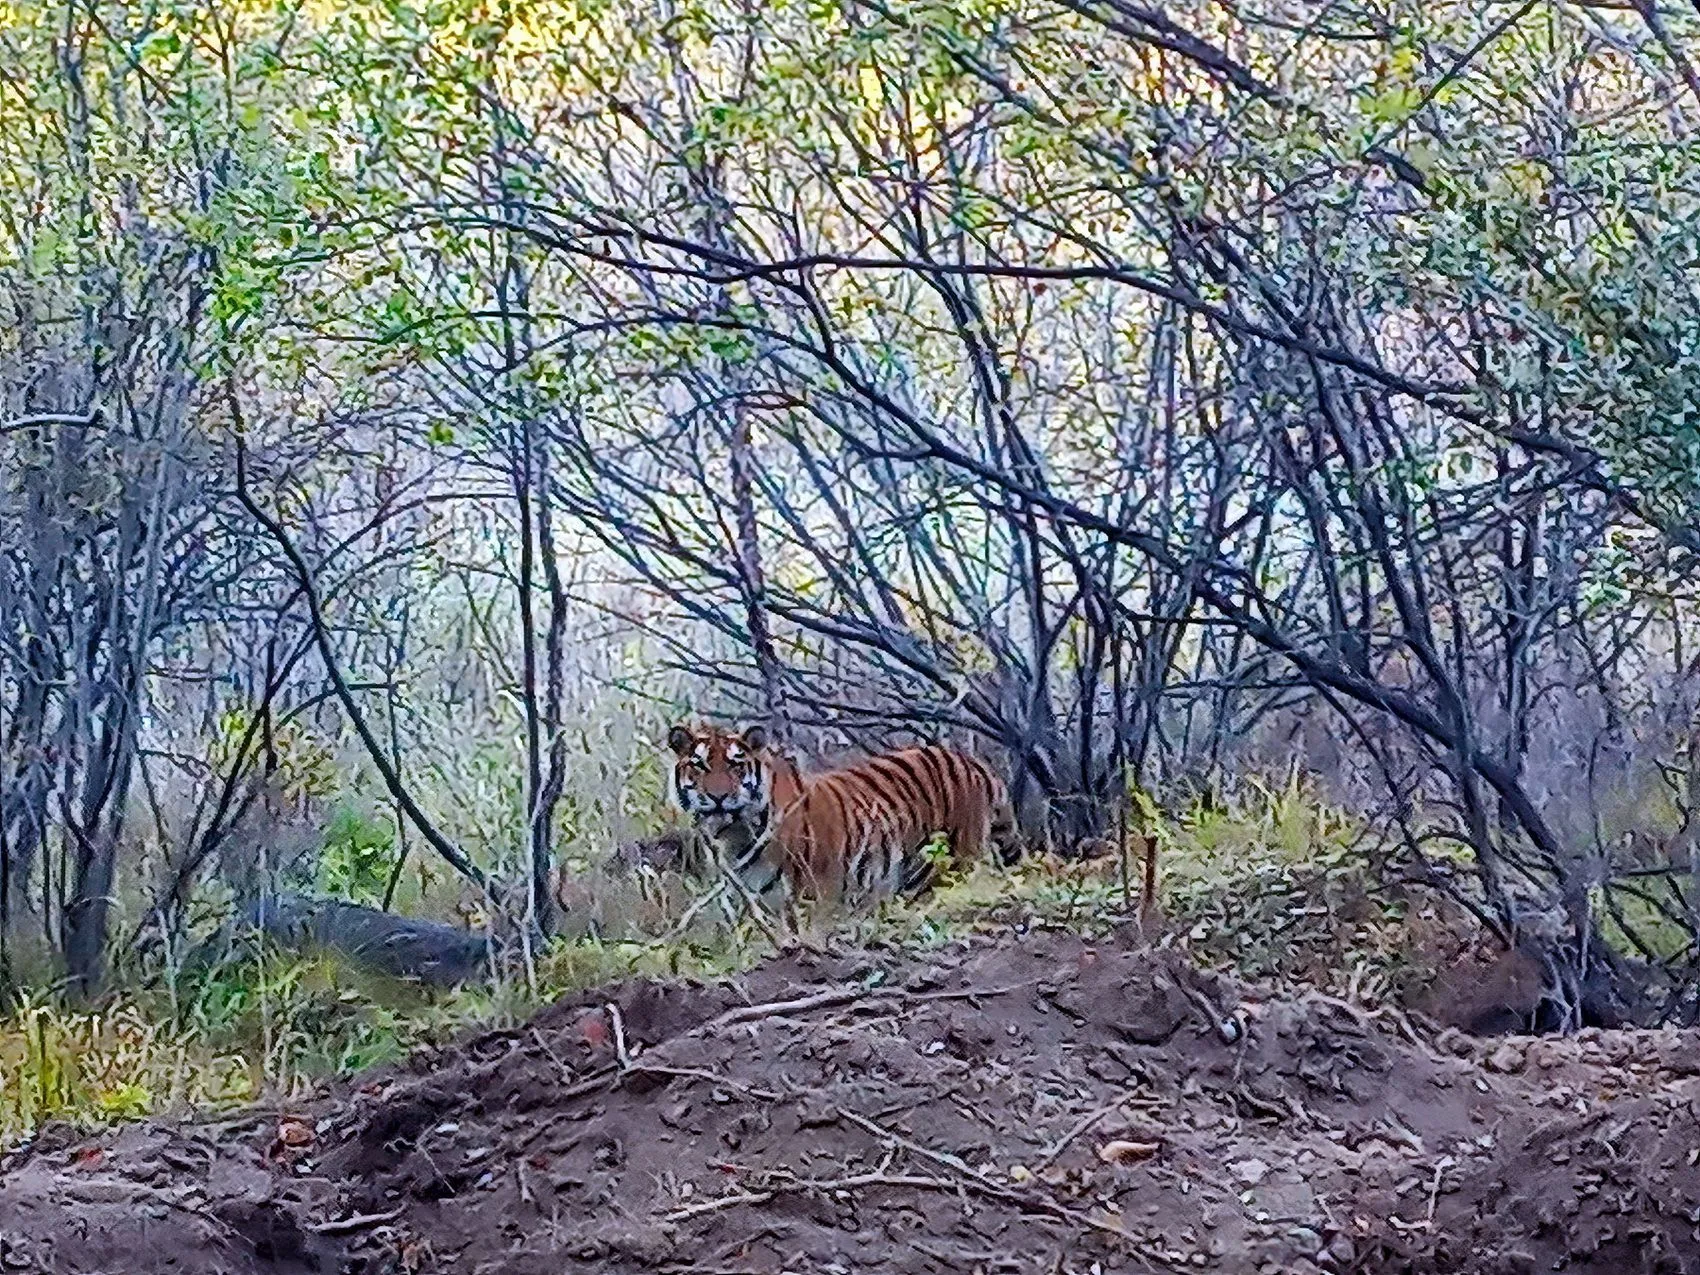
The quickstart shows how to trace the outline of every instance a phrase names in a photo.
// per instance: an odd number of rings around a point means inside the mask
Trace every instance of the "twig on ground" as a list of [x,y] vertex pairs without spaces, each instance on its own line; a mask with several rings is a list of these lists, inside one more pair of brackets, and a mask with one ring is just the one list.
[[1122,1106],[1124,1100],[1119,1099],[1114,1102],[1098,1109],[1081,1120],[1048,1149],[1046,1153],[1032,1171],[1036,1176],[1042,1173],[1054,1163],[1076,1139],[1082,1136],[1104,1118],[1116,1111]]
[[787,1096],[773,1091],[752,1087],[705,1069],[685,1067],[674,1067],[650,1062],[646,1060],[633,1065],[630,1070],[633,1075],[649,1074],[661,1076],[703,1080],[736,1091],[745,1096],[768,1102],[783,1102]]
[[957,1156],[931,1149],[914,1142],[900,1134],[857,1113],[841,1107],[836,1110],[840,1117],[869,1133],[907,1151],[966,1175],[975,1182],[1005,1197],[1024,1200],[1019,1194],[1004,1187],[969,1166]]
[[765,1203],[781,1194],[820,1191],[827,1192],[881,1186],[943,1191],[953,1193],[958,1191],[958,1184],[948,1179],[913,1175],[893,1175],[885,1173],[866,1173],[834,1179],[784,1179],[763,1190],[737,1193],[679,1208],[665,1215],[663,1220],[675,1223],[730,1208]]
[[535,1197],[528,1182],[525,1170],[525,1159],[521,1157],[514,1160],[517,1191],[522,1201],[526,1203],[535,1205]]
[[893,993],[906,1003],[923,1003],[935,1001],[963,1000],[973,1002],[988,998],[1005,995],[1036,985],[1042,979],[1034,978],[1019,983],[989,988],[974,987],[928,992],[904,992]]
[[1428,1225],[1433,1226],[1439,1196],[1443,1182],[1445,1170],[1453,1165],[1451,1156],[1442,1156],[1435,1164],[1432,1179],[1429,1185],[1426,1213],[1426,1221]]
[[631,1070],[631,1060],[627,1047],[623,1018],[617,1003],[609,1002],[605,1007],[610,1019],[615,1048],[620,1070],[623,1072]]
[[1012,985],[989,988],[967,988],[933,992],[911,993],[891,989],[841,988],[791,1000],[761,1003],[732,1009],[694,1030],[709,1033],[723,1027],[768,1017],[776,1017],[857,1003],[880,1005],[889,1001],[893,1006],[953,1000],[976,1001],[1021,990],[1040,981],[1036,979]]
[[318,1235],[343,1235],[398,1220],[405,1210],[398,1207],[381,1213],[359,1214],[346,1218],[310,1224],[306,1229]]
[[864,988],[839,988],[796,999],[760,1003],[729,1010],[695,1030],[709,1035],[722,1028],[769,1017],[781,1016],[840,1005],[863,999],[875,994]]
[[270,1108],[263,1108],[233,1118],[193,1122],[186,1131],[220,1137],[224,1137],[247,1128],[259,1128],[276,1122],[283,1114],[282,1108],[275,1111]]
[[557,1095],[557,1101],[567,1101],[578,1097],[587,1096],[605,1090],[620,1075],[616,1066],[605,1066],[596,1070],[584,1079],[570,1086]]
[[997,1268],[1020,1269],[1021,1263],[1009,1254],[989,1251],[969,1251],[951,1252],[912,1237],[909,1242],[912,1248],[939,1263],[947,1270],[971,1268],[976,1265]]
[[608,1081],[619,1073],[615,1066],[601,1066],[575,1082],[574,1073],[546,1041],[534,1026],[530,1032],[533,1039],[559,1070],[562,1080],[571,1082],[557,1097],[557,1101],[566,1101],[575,1097],[587,1095],[605,1088]]

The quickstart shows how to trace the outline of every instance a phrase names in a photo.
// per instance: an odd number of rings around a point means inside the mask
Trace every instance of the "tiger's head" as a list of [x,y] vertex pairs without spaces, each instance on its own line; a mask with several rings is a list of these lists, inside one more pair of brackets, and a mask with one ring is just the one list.
[[680,724],[671,729],[667,741],[675,756],[670,787],[675,804],[690,820],[715,835],[737,821],[753,826],[763,824],[774,801],[775,770],[784,763],[769,751],[765,731],[757,725],[735,734],[711,725],[693,727]]

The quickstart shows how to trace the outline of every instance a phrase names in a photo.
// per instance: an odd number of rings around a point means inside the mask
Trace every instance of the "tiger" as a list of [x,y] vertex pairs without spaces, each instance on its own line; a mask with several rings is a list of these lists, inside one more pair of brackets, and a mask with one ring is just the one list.
[[752,893],[766,896],[783,885],[789,896],[845,904],[921,893],[933,883],[939,866],[927,847],[936,833],[945,835],[953,867],[969,865],[994,846],[1002,863],[1013,861],[1016,844],[1014,820],[1005,784],[986,763],[946,747],[924,746],[888,753],[805,779],[792,761],[768,746],[767,734],[757,726],[734,734],[712,726],[678,726],[670,730],[668,742],[675,756],[671,784],[676,805],[718,849],[722,858]]

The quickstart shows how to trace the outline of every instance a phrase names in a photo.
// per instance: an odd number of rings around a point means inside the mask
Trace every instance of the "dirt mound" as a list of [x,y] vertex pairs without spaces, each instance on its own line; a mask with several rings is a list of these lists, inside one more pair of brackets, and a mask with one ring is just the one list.
[[307,1107],[222,1125],[138,1125],[90,1142],[46,1135],[0,1164],[0,1271],[531,1272],[1085,1272],[1118,1270],[1508,1272],[1700,1272],[1700,1039],[1678,1033],[1588,1033],[1571,1040],[1423,1041],[1325,997],[1250,1001],[1170,955],[1034,932],[929,955],[784,956],[727,985],[634,980],[554,1006],[525,1026],[422,1055]]

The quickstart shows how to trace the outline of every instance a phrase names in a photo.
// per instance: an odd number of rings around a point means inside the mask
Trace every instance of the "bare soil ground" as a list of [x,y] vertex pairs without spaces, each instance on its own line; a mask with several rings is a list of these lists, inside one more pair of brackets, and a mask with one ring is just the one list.
[[640,1272],[1092,1273],[1145,1270],[1243,1272],[1700,1272],[1700,1039],[1691,1033],[1591,1032],[1569,1039],[1435,1040],[1318,995],[1262,999],[1192,970],[1179,956],[1033,931],[917,956],[875,951],[828,957],[794,952],[724,985],[635,979],[559,1003],[526,1025],[428,1053],[289,1111],[263,1110],[221,1123],[145,1123],[87,1139],[52,1129],[0,1162],[0,1272],[34,1272]]

